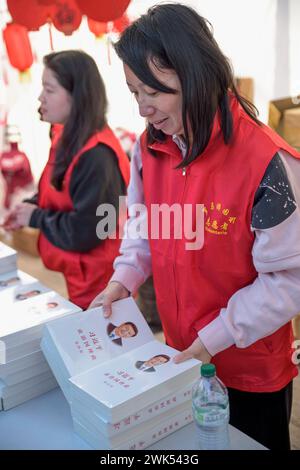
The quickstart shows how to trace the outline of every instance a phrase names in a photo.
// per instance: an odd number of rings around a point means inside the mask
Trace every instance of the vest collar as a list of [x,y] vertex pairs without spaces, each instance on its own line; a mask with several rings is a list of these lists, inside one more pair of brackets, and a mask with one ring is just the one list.
[[[148,145],[148,148],[157,152],[161,152],[165,153],[167,145],[168,150],[168,154],[178,157],[180,151],[183,159],[184,157],[183,153],[185,144],[179,136],[174,135],[172,136],[167,136],[164,142],[157,141],[152,144]],[[204,151],[201,155],[201,157],[211,150],[213,146],[220,138],[223,139],[221,128],[221,115],[219,107],[213,121],[213,125],[211,135],[207,146]],[[238,102],[234,95],[230,91],[229,95],[230,101],[230,109],[232,114],[233,122],[233,132],[235,132],[241,113],[241,107]]]

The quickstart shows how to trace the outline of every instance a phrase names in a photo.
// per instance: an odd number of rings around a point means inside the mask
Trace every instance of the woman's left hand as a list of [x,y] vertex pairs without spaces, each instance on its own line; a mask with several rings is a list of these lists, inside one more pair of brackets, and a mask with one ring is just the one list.
[[211,360],[211,356],[201,341],[199,337],[195,339],[195,340],[190,347],[189,347],[177,355],[173,359],[175,363],[180,363],[192,358],[198,359],[199,360],[203,363],[209,363]]
[[31,216],[33,212],[37,207],[36,205],[28,203],[21,203],[16,206],[14,210],[14,214],[16,222],[19,226],[28,226],[30,221]]

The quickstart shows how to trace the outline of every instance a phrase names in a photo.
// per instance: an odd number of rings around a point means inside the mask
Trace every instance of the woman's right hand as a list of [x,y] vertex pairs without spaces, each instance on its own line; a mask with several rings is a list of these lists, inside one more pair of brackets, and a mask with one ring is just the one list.
[[9,231],[13,231],[22,228],[22,226],[19,222],[18,224],[17,217],[15,211],[11,211],[6,217],[4,221],[1,226],[4,230]]
[[93,308],[97,307],[102,306],[103,310],[103,314],[105,318],[108,318],[112,313],[111,305],[114,301],[126,298],[130,295],[129,291],[120,283],[116,281],[111,281],[107,286],[101,293],[97,295],[91,303],[88,308]]

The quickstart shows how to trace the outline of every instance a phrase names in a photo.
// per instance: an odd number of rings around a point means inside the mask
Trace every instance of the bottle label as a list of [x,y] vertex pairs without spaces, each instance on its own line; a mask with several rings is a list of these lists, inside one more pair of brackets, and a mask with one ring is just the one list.
[[194,413],[194,417],[198,424],[202,425],[211,426],[217,426],[223,424],[229,420],[229,407],[224,408],[226,409],[217,408],[219,409],[211,409],[209,410],[206,408],[193,409]]

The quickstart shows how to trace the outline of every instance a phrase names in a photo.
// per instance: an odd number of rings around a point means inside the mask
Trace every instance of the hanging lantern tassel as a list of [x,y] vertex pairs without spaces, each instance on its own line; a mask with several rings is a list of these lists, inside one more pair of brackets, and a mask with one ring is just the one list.
[[107,35],[107,54],[108,64],[111,65],[111,43],[112,43],[111,39],[109,35]]
[[27,29],[23,26],[13,23],[8,23],[3,31],[3,38],[5,43],[8,56],[10,62],[13,67],[19,69],[19,77],[22,82],[30,80],[30,75],[29,70],[33,62],[33,56],[30,42]]
[[30,69],[26,69],[28,70],[20,71],[19,72],[19,81],[22,83],[29,83],[31,80],[31,74]]
[[9,79],[7,70],[5,66],[3,64],[2,72],[2,76],[3,82],[5,86],[9,86]]
[[52,25],[51,21],[48,21],[48,29],[49,33],[50,49],[52,51],[54,51],[53,40],[52,29]]
[[5,127],[7,124],[7,114],[8,114],[6,109],[2,106],[0,108],[0,127]]

